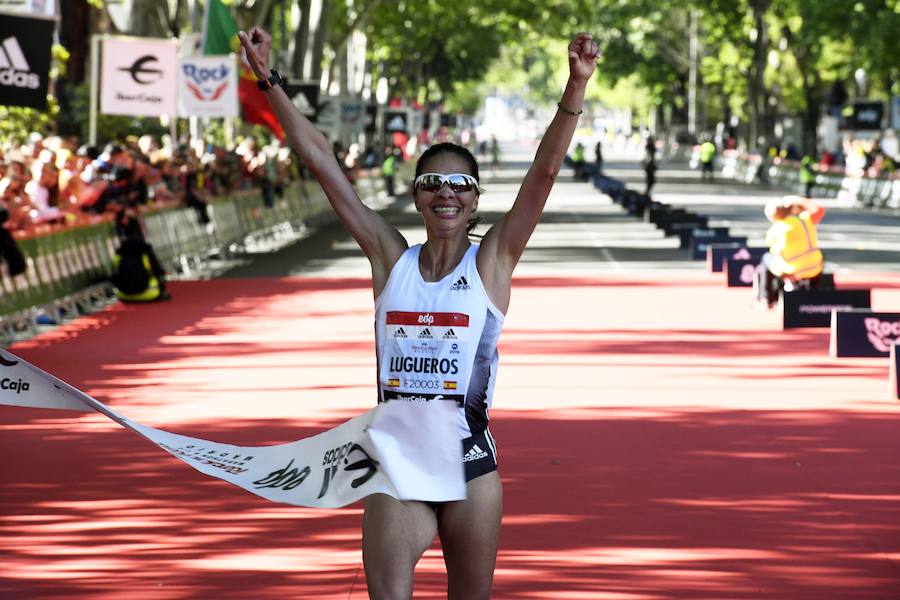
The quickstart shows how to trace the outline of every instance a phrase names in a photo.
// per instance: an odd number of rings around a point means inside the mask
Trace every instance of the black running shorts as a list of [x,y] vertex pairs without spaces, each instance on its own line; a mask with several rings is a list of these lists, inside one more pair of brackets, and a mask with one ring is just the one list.
[[470,481],[480,476],[497,470],[497,452],[495,442],[488,428],[463,440],[463,458],[466,482]]

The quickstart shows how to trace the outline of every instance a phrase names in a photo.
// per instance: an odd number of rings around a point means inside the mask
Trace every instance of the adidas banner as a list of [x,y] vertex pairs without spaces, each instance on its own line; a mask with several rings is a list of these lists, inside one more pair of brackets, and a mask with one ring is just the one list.
[[40,109],[46,109],[51,57],[51,50],[55,21],[47,18],[2,14],[0,20],[0,105],[22,106]]
[[237,64],[234,56],[225,56],[204,56],[181,59],[179,66],[178,89],[179,116],[222,117],[238,117],[238,83]]
[[300,506],[329,508],[347,505],[375,493],[384,493],[396,498],[438,502],[465,499],[465,486],[461,444],[457,431],[457,407],[453,402],[388,402],[316,436],[281,445],[258,447],[242,447],[178,435],[132,421],[93,398],[5,350],[0,356],[0,404],[36,408],[50,408],[98,412],[149,440],[170,454],[205,474],[221,479],[269,500]]
[[306,81],[288,81],[285,86],[286,93],[291,98],[292,102],[299,112],[305,116],[312,122],[315,123],[317,119],[319,96],[319,83]]
[[384,110],[383,121],[384,119],[384,131],[389,134],[392,133],[409,133],[410,129],[410,111],[405,108],[389,108]]
[[139,116],[175,116],[178,78],[177,40],[114,37],[103,40],[100,97],[101,112],[105,114]]

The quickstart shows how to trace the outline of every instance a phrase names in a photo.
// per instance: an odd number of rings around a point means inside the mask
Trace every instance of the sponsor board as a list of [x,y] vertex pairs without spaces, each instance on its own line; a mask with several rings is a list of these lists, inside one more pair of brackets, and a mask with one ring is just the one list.
[[690,214],[682,214],[676,213],[674,214],[665,214],[657,216],[655,225],[664,231],[666,236],[674,235],[676,231],[683,229],[691,229],[699,227],[706,227],[709,219],[705,216]]
[[721,244],[713,243],[707,247],[707,266],[709,271],[714,273],[723,272],[725,268],[725,261],[729,258],[748,260],[756,262],[758,264],[767,250],[766,248],[741,246],[737,248],[730,244]]
[[44,110],[47,106],[51,52],[55,20],[40,17],[8,14],[3,13],[0,19],[0,105],[29,107]]
[[[460,461],[461,445],[457,430],[457,407],[445,402],[397,402],[382,404],[338,426],[314,436],[293,442],[271,446],[241,447],[172,433],[135,422],[48,373],[3,350],[0,354],[0,404],[36,408],[96,411],[152,442],[168,453],[207,475],[226,481],[269,500],[293,505],[328,508],[348,505],[374,493],[384,493],[396,498],[440,502],[465,499],[465,483]],[[104,456],[97,459],[113,462],[121,458]]]
[[727,287],[752,287],[759,265],[757,261],[742,259],[736,259],[728,257],[725,263],[725,278]]
[[889,357],[892,344],[900,343],[900,312],[877,312],[855,309],[841,312],[833,311],[831,319],[830,356],[835,357]]
[[690,227],[680,228],[674,232],[680,237],[680,248],[685,249],[689,248],[692,240],[696,239],[700,240],[705,239],[709,240],[714,239],[718,239],[729,236],[729,229],[726,227]]
[[891,396],[892,400],[900,400],[900,344],[895,343],[891,345],[890,356],[890,373],[889,378],[890,382]]
[[237,64],[234,56],[208,56],[187,58],[180,60],[178,74],[178,115],[183,116],[216,117],[238,117],[238,81]]
[[784,293],[782,298],[783,310],[783,328],[812,327],[830,327],[832,311],[842,312],[855,309],[871,309],[871,289],[831,289],[831,290],[793,291]]
[[383,128],[386,134],[397,133],[410,133],[410,122],[411,118],[409,109],[403,108],[386,108],[383,113]]
[[691,238],[690,253],[691,260],[705,260],[708,247],[713,244],[722,245],[730,245],[736,249],[747,245],[747,237],[737,237],[725,235],[716,237],[702,238]]
[[105,114],[140,116],[176,115],[178,82],[177,41],[162,39],[112,37],[102,41],[102,70],[100,92],[101,111]]
[[291,80],[286,83],[285,90],[287,94],[296,108],[313,123],[317,123],[317,116],[318,112],[320,87],[318,82],[312,81],[307,81]]

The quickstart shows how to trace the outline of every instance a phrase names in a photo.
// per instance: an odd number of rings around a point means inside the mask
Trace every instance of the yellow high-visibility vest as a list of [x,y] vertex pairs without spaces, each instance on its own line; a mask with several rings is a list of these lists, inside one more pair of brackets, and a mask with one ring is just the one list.
[[[125,301],[140,302],[145,302],[157,300],[162,295],[158,278],[153,273],[151,263],[149,258],[146,254],[142,254],[142,264],[147,271],[149,276],[148,286],[144,291],[134,294],[128,294],[116,289],[116,294],[118,298]],[[117,253],[113,258],[113,263],[114,269],[118,268],[121,258]]]
[[767,242],[772,253],[780,257],[783,262],[780,275],[787,275],[797,279],[809,279],[818,275],[824,270],[824,257],[818,246],[818,242],[816,228],[808,212],[805,211],[796,216],[790,216],[778,221],[772,225],[767,233]]

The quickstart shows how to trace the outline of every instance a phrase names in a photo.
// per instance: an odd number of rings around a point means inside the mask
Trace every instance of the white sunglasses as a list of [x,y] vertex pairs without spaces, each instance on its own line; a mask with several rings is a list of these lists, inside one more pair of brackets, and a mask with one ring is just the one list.
[[435,173],[424,173],[415,178],[413,188],[433,193],[439,191],[444,184],[448,184],[451,190],[455,193],[466,192],[474,190],[479,190],[478,181],[471,175],[460,173],[443,174]]

